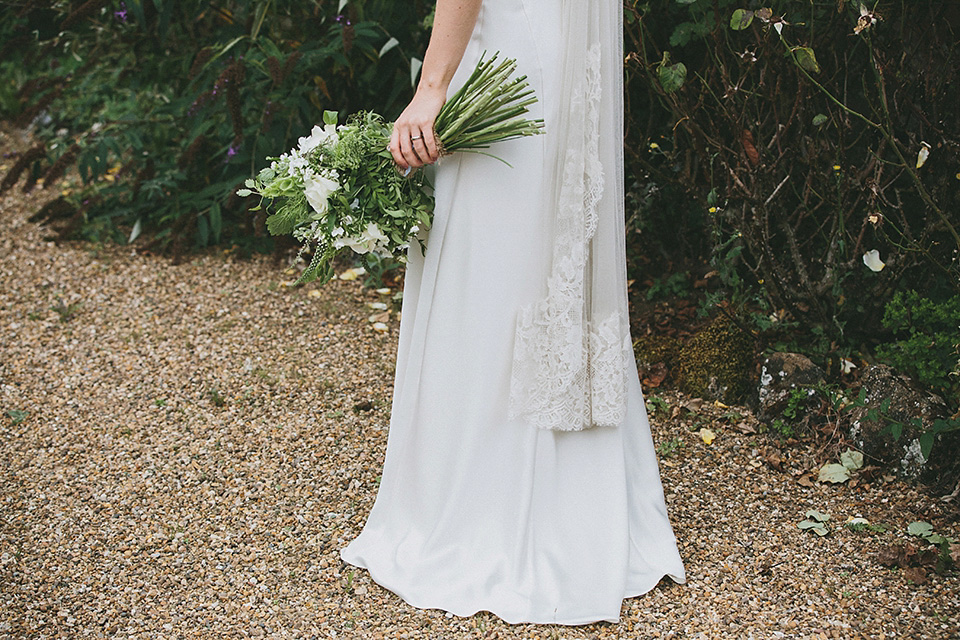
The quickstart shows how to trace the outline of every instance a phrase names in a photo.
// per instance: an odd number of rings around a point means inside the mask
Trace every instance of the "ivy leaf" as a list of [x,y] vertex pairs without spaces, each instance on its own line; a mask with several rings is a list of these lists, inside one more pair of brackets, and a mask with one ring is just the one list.
[[811,73],[819,73],[821,69],[814,52],[810,47],[798,47],[793,50],[796,56],[797,62],[802,68]]
[[850,479],[849,471],[844,465],[832,463],[830,464],[825,464],[820,470],[818,474],[818,482],[843,483]]
[[813,119],[814,126],[821,126],[826,123],[828,119],[826,115],[822,114],[817,114]]
[[926,537],[932,534],[933,528],[930,523],[922,521],[916,521],[908,524],[908,534],[919,537]]
[[754,12],[749,10],[741,9],[736,9],[731,17],[730,26],[732,30],[742,30],[748,28],[752,22],[754,17]]

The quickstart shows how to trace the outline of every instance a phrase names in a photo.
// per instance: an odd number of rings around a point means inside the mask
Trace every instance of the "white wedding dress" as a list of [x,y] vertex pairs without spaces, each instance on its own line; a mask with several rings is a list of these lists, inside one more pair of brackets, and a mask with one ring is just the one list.
[[[484,51],[515,57],[540,99],[532,114],[545,119],[547,135],[504,142],[490,150],[512,166],[483,155],[457,154],[441,160],[435,178],[437,205],[425,255],[411,248],[405,282],[395,388],[386,459],[375,505],[361,534],[341,552],[345,562],[368,569],[374,580],[416,607],[442,609],[464,617],[486,609],[508,622],[575,624],[619,620],[622,599],[650,591],[665,575],[681,583],[686,577],[666,511],[655,454],[634,361],[626,357],[625,416],[619,424],[569,431],[539,428],[509,412],[518,312],[542,299],[551,269],[556,226],[552,210],[542,205],[557,188],[545,167],[555,163],[556,139],[550,131],[567,105],[560,98],[561,23],[564,0],[486,0],[451,91],[461,84]],[[622,198],[620,176],[606,176],[610,192]],[[603,0],[611,11],[620,11],[619,0]],[[620,136],[612,128],[599,135]],[[618,43],[618,32],[605,34]]]

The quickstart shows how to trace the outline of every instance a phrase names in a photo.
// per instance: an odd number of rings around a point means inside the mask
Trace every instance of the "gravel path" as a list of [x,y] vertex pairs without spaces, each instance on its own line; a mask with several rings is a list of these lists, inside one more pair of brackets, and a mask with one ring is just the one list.
[[[390,312],[386,333],[373,330],[371,302],[390,302],[390,297],[341,280],[322,288],[287,288],[289,277],[263,258],[244,262],[223,251],[200,256],[178,266],[122,248],[44,242],[45,230],[26,222],[30,209],[55,195],[50,191],[23,196],[17,187],[0,201],[0,638],[783,638],[960,638],[960,576],[910,573],[881,566],[876,556],[886,546],[911,542],[905,531],[911,520],[929,520],[938,533],[960,538],[956,507],[889,478],[847,486],[803,486],[802,474],[824,463],[799,445],[772,453],[755,434],[750,414],[661,393],[653,419],[669,506],[689,575],[687,586],[665,582],[647,596],[625,602],[621,623],[574,628],[506,625],[487,613],[464,619],[412,608],[339,560],[338,549],[358,533],[375,495],[385,444],[397,332],[397,315]],[[809,508],[830,514],[830,534],[822,538],[796,528]],[[842,525],[852,515],[886,526],[886,532],[854,531]],[[0,149],[16,148],[18,140],[0,131]],[[710,446],[697,433],[704,425],[718,434]]]

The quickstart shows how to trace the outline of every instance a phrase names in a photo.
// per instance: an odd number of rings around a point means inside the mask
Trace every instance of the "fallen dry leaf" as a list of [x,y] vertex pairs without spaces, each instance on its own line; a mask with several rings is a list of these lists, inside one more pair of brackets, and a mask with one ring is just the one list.
[[689,400],[683,404],[683,407],[692,413],[696,414],[700,412],[704,403],[703,399],[699,398],[696,398]]
[[704,443],[708,445],[712,444],[716,437],[716,434],[712,430],[705,428],[700,428],[699,434]]
[[926,570],[920,567],[911,567],[903,571],[903,575],[905,579],[918,585],[926,584],[927,580],[927,574]]
[[644,388],[650,389],[659,387],[666,378],[668,370],[666,364],[661,362],[651,366],[643,371],[641,381]]
[[739,431],[744,434],[756,434],[756,428],[752,425],[744,421],[740,421],[736,426]]
[[754,139],[752,133],[745,128],[742,133],[741,141],[744,150],[751,164],[754,166],[758,165],[760,158],[759,153],[754,143]]

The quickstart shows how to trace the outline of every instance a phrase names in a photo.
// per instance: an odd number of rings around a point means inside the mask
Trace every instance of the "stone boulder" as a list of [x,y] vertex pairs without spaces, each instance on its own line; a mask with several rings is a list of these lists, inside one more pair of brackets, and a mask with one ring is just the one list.
[[[895,466],[906,478],[917,479],[927,471],[929,461],[922,454],[918,437],[930,428],[934,420],[947,417],[948,411],[944,401],[934,394],[917,388],[910,379],[899,374],[889,366],[878,364],[867,368],[861,380],[864,406],[851,409],[849,421],[851,440],[872,462]],[[944,449],[955,449],[955,442],[943,442],[944,439],[952,441],[957,434],[944,434],[940,442],[935,443],[931,459],[943,454]],[[902,424],[902,432],[899,439],[894,439],[891,430],[892,422]]]
[[807,357],[796,353],[783,352],[771,354],[762,364],[758,394],[758,418],[766,424],[782,417],[784,410],[788,407],[795,390],[800,389],[811,399],[817,394],[812,390],[824,381],[824,371]]

